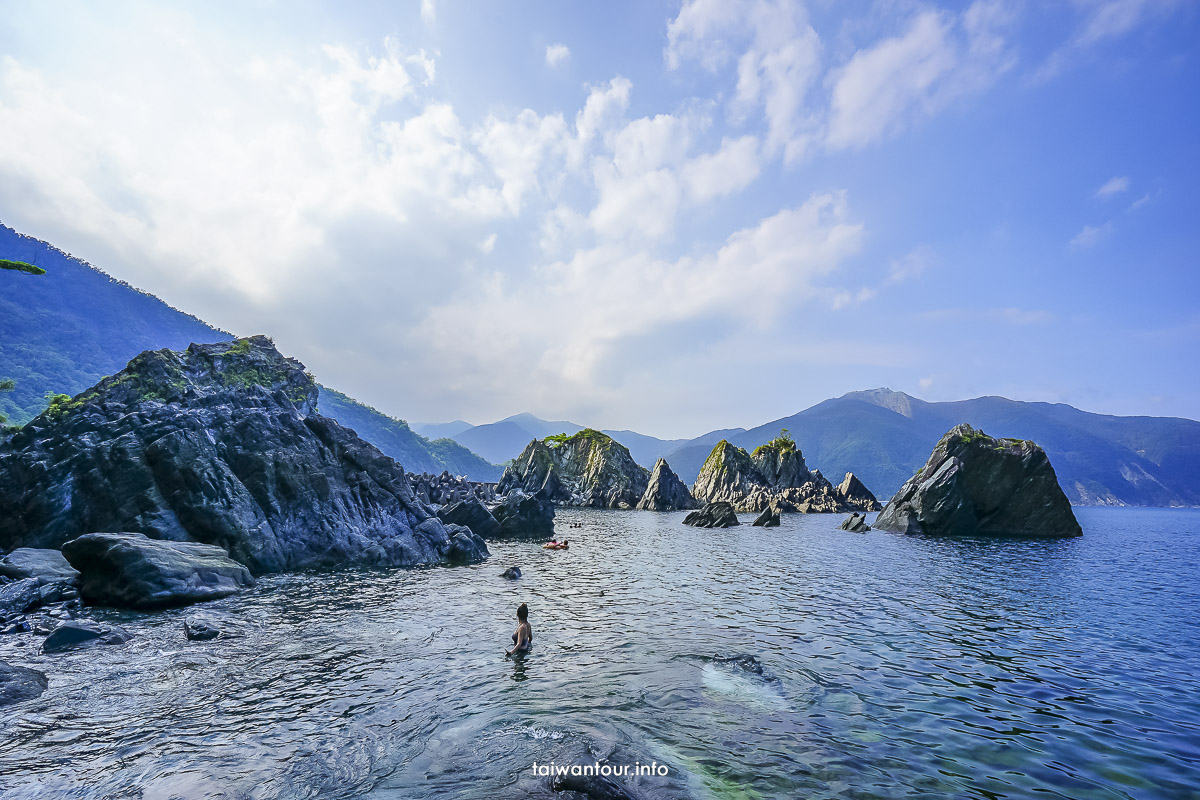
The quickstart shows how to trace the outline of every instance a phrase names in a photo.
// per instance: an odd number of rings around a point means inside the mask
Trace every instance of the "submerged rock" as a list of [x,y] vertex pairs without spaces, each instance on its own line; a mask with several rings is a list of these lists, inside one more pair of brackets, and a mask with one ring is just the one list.
[[437,511],[437,515],[444,523],[468,527],[472,532],[483,539],[496,538],[500,533],[500,525],[492,514],[477,498],[467,498],[444,506]]
[[504,472],[497,486],[498,492],[505,494],[516,488],[530,494],[540,494],[552,503],[595,508],[634,508],[646,492],[650,475],[648,471],[634,461],[627,448],[603,433],[589,428],[570,436],[562,435],[532,441]]
[[663,458],[658,458],[650,475],[645,493],[635,507],[640,510],[663,511],[689,510],[698,508],[699,504],[682,481]]
[[836,492],[846,505],[861,511],[878,511],[883,508],[876,498],[852,472],[847,472],[841,484],[836,488]]
[[740,525],[731,503],[720,501],[706,504],[702,509],[690,513],[683,519],[683,524],[695,527],[706,528],[722,528]]
[[842,530],[861,533],[870,531],[871,527],[866,522],[865,515],[854,513],[842,522],[839,527]]
[[127,643],[133,636],[126,631],[116,626],[107,626],[92,622],[76,620],[62,623],[54,629],[43,643],[43,653],[60,652],[76,648],[100,645],[117,645]]
[[265,336],[213,344],[193,344],[184,351],[147,351],[134,358],[125,369],[64,403],[56,404],[0,445],[0,551],[22,546],[56,549],[75,537],[98,530],[140,532],[156,539],[200,542],[219,546],[256,574],[343,565],[408,566],[445,561],[452,547],[448,531],[414,495],[402,467],[351,431],[317,412],[318,387],[300,362],[282,356]]
[[953,428],[939,441],[925,465],[897,492],[874,522],[875,529],[933,535],[990,535],[1028,537],[1069,537],[1083,534],[1044,450],[1030,441],[993,438],[964,424]]
[[10,705],[39,697],[48,688],[48,681],[45,674],[32,669],[16,666],[0,661],[0,707]]
[[754,521],[752,524],[757,527],[778,527],[780,524],[780,511],[777,506],[769,505],[762,512]]
[[42,585],[57,583],[78,584],[79,572],[72,567],[59,550],[17,547],[17,549],[0,559],[0,575],[16,579],[35,578]]
[[221,633],[219,626],[215,623],[208,620],[201,619],[185,618],[183,626],[186,639],[190,641],[207,641],[215,639],[219,637]]
[[245,566],[232,560],[220,547],[198,543],[153,540],[140,533],[90,533],[65,543],[63,551],[68,560],[81,571],[81,595],[90,603],[117,607],[145,609],[181,605],[224,597],[254,585],[254,580]]
[[523,575],[519,567],[514,566],[508,568],[503,572],[501,573],[501,577],[512,580],[518,579]]
[[530,495],[520,490],[511,490],[503,502],[493,510],[493,514],[500,526],[500,538],[544,538],[553,535],[553,522],[555,514],[553,505],[541,494]]

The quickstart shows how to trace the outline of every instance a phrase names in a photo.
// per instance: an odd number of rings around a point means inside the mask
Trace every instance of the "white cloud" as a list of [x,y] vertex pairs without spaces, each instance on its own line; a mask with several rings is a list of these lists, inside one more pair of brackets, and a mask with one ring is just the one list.
[[1033,75],[1034,81],[1042,81],[1054,78],[1081,60],[1091,50],[1107,41],[1127,36],[1148,20],[1167,16],[1180,8],[1187,9],[1189,4],[1183,0],[1074,0],[1073,4],[1080,14],[1080,19],[1076,30],[1066,42],[1052,53]]
[[694,203],[703,203],[713,199],[738,192],[750,185],[760,174],[758,139],[750,134],[736,139],[724,139],[716,152],[699,155],[685,164],[682,169],[682,177],[689,199]]
[[1094,195],[1098,198],[1106,198],[1124,192],[1129,188],[1130,182],[1128,177],[1120,176],[1116,176],[1109,180],[1095,191]]
[[570,55],[570,49],[565,45],[560,43],[547,46],[545,54],[545,60],[547,65],[552,68],[557,66],[567,60]]
[[1009,18],[1001,4],[979,0],[957,18],[942,12],[926,11],[919,13],[903,35],[887,39],[856,53],[845,66],[831,75],[832,95],[826,143],[833,149],[862,147],[908,127],[917,120],[934,114],[956,99],[986,87],[1014,63],[1001,33]]
[[892,261],[889,266],[887,278],[887,284],[899,284],[920,276],[934,263],[936,256],[932,248],[927,245],[919,245],[903,257]]
[[426,25],[432,27],[436,20],[436,9],[434,0],[421,0],[420,13],[422,20]]
[[1069,242],[1069,248],[1076,251],[1091,248],[1110,236],[1114,229],[1114,225],[1110,222],[1099,226],[1091,226],[1085,225]]

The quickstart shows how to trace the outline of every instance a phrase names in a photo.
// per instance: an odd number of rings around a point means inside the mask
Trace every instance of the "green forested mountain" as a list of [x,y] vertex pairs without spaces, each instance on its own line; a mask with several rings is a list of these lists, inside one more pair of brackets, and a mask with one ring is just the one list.
[[[15,384],[12,391],[0,393],[0,414],[7,416],[10,424],[22,424],[45,409],[47,392],[75,395],[121,369],[138,353],[152,349],[182,349],[192,342],[215,342],[233,338],[231,334],[213,327],[41,241],[21,235],[0,224],[0,260],[28,263],[46,271],[40,276],[21,270],[0,270],[0,381],[11,379]],[[501,470],[452,440],[428,440],[414,433],[404,421],[393,419],[340,393],[321,387],[320,411],[353,429],[411,471],[465,474],[476,480],[496,480]]]

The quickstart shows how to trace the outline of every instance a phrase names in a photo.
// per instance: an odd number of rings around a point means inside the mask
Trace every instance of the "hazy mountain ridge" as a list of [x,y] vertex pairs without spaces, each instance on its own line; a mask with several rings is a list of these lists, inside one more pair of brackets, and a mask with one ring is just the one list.
[[[0,377],[17,381],[13,392],[0,393],[0,411],[15,424],[23,424],[46,408],[46,392],[76,395],[123,368],[142,351],[164,349],[182,350],[192,343],[212,343],[231,340],[233,335],[208,324],[44,242],[0,225],[0,256],[25,261],[47,269],[47,275],[35,276],[5,272],[0,287]],[[484,481],[497,481],[502,470],[453,441],[442,439],[431,441],[413,432],[406,424],[323,386],[320,395],[321,412],[352,428],[411,472],[451,472]]]

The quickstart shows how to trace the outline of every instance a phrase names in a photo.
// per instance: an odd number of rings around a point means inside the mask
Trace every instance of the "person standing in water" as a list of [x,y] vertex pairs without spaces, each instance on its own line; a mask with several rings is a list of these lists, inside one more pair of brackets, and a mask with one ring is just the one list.
[[519,624],[512,638],[514,645],[511,649],[506,650],[506,656],[527,652],[530,648],[532,643],[532,630],[528,618],[528,609],[526,603],[520,603],[516,613]]

